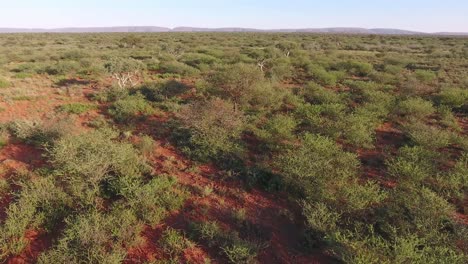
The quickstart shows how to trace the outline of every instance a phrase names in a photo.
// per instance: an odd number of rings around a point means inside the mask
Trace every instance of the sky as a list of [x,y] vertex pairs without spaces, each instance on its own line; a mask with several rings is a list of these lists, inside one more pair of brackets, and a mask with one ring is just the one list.
[[172,28],[179,26],[206,27],[214,28],[221,27],[245,27],[265,29],[292,28],[353,27],[376,28],[395,28],[427,32],[468,32],[468,0],[462,0],[281,0],[157,0],[0,0],[0,27],[33,28],[86,27],[127,26],[159,26]]

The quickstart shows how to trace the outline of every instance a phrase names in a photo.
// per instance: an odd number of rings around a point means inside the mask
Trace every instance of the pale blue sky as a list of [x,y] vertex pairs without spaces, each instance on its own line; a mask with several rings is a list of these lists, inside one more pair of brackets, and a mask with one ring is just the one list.
[[396,28],[429,32],[446,31],[461,31],[468,32],[468,0],[301,0],[166,0],[24,0],[0,0],[0,27],[52,28],[57,27],[134,26],[160,26],[169,27],[184,26],[207,27],[231,27],[280,28],[334,27]]

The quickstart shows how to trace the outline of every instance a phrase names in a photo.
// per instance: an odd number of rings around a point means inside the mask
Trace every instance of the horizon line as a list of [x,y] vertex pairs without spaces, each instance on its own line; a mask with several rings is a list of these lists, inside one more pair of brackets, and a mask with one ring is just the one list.
[[[228,30],[258,31],[275,32],[288,31],[301,33],[301,31],[322,30],[338,30],[335,32],[309,32],[312,33],[347,33],[345,32],[339,32],[339,30],[352,30],[359,31],[357,30],[371,31],[369,33],[374,30],[389,30],[400,31],[407,34],[413,33],[416,34],[468,34],[468,32],[458,31],[444,31],[430,32],[424,31],[403,29],[399,28],[379,27],[365,28],[367,27],[344,27],[340,26],[326,27],[311,27],[289,28],[267,28],[245,27],[234,26],[216,27],[207,27],[185,26],[168,27],[162,26],[65,26],[63,27],[0,27],[0,30],[26,30],[31,31],[36,30],[45,31],[42,33],[47,33],[47,31],[68,30],[91,29],[108,29],[131,28],[150,28],[171,31],[179,29],[188,29],[187,33],[191,30],[201,30],[209,32],[211,30]],[[143,32],[133,32],[136,33],[145,33]],[[17,32],[21,34],[25,32]],[[11,33],[17,33],[12,31]],[[366,31],[361,33],[367,33]]]

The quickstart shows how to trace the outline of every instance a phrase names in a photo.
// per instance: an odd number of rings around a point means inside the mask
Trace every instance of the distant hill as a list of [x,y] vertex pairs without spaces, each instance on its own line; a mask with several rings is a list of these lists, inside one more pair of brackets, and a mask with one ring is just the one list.
[[46,32],[55,33],[98,33],[103,32],[101,33],[134,32],[168,32],[172,29],[163,27],[143,26],[139,26],[137,27],[87,27],[79,28],[81,27],[71,28],[67,28],[45,29],[35,29],[13,28],[0,28],[0,33],[48,33]]
[[454,36],[468,36],[468,32],[438,32],[433,34],[439,35]]
[[131,32],[260,32],[299,33],[322,33],[345,34],[368,34],[391,35],[425,35],[423,34],[440,35],[468,36],[468,33],[458,32],[446,32],[430,33],[402,30],[398,29],[376,28],[372,29],[348,27],[318,28],[286,29],[267,29],[243,28],[237,27],[215,28],[182,27],[171,28],[147,26],[136,26],[134,27],[87,27],[44,29],[34,28],[30,29],[20,28],[0,28],[0,33],[44,33],[48,32],[53,33],[96,33],[100,32],[104,33]]

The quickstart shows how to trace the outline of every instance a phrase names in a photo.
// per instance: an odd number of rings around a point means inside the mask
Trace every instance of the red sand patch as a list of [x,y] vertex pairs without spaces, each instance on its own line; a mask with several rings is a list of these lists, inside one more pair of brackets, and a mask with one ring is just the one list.
[[12,257],[6,260],[6,263],[11,264],[35,263],[40,254],[52,246],[52,237],[48,235],[43,232],[35,230],[30,230],[26,232],[25,237],[28,242],[28,245],[21,255]]
[[20,168],[35,168],[44,165],[43,152],[33,146],[28,145],[23,143],[15,143],[7,145],[0,150],[0,163],[6,168],[12,170],[16,170]]

